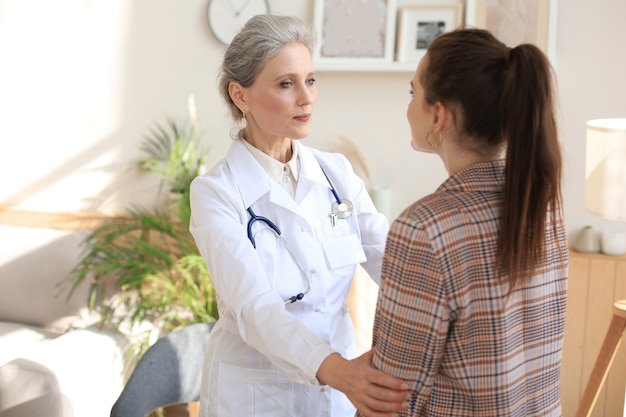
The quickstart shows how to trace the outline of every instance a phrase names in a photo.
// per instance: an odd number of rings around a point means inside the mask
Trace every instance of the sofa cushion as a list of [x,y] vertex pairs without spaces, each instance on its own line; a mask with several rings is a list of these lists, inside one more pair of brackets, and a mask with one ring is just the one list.
[[[55,337],[34,341],[32,346],[23,348],[18,357],[0,367],[0,416],[11,415],[17,416],[90,417],[109,417],[111,406],[122,391],[125,372],[124,353],[128,347],[128,340],[120,333],[113,330],[101,330],[96,325],[83,329],[76,329]],[[0,340],[0,352],[16,340]],[[39,380],[39,385],[31,386],[32,379]],[[27,386],[33,389],[25,390],[17,389],[21,386]],[[57,408],[61,405],[61,415]],[[9,390],[5,387],[12,387],[16,389]],[[18,414],[6,414],[14,411]]]
[[57,337],[58,334],[46,330],[42,328],[34,327],[12,322],[6,322],[0,321],[0,367],[9,362],[25,354],[29,353],[30,350],[35,349],[47,339]]
[[46,417],[63,417],[62,395],[55,375],[43,365],[24,359],[18,359],[0,367],[0,416],[5,417],[18,417],[40,415],[44,409]]
[[13,321],[38,326],[54,327],[60,323],[66,328],[73,322],[67,318],[85,319],[89,288],[88,282],[80,286],[70,300],[66,301],[66,292],[61,293],[58,284],[66,278],[79,261],[84,249],[82,244],[89,231],[68,231],[0,225],[0,300],[0,321]]

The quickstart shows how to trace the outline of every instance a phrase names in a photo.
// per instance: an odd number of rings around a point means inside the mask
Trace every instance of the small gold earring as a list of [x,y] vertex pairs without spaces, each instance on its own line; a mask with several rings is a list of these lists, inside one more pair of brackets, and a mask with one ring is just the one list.
[[441,144],[443,141],[443,137],[442,133],[439,133],[438,142],[436,143],[434,143],[431,141],[432,131],[430,131],[426,134],[426,138],[425,139],[429,146],[433,147],[431,148],[436,148],[441,145]]

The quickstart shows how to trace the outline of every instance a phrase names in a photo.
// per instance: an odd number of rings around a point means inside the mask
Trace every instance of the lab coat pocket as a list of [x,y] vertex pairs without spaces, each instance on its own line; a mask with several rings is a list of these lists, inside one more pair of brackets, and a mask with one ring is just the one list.
[[337,237],[323,242],[323,246],[327,261],[331,269],[333,269],[348,265],[355,265],[366,261],[367,259],[358,236],[355,233],[344,236]]
[[275,370],[256,369],[244,368],[222,362],[219,367],[219,395],[218,416],[249,416],[260,417],[289,416],[294,414],[294,401],[293,383],[288,379]]

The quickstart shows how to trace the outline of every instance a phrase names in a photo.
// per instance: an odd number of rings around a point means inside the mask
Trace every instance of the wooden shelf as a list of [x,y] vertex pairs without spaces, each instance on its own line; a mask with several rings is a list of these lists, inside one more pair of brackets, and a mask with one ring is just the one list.
[[19,227],[46,228],[60,230],[94,230],[110,220],[112,218],[123,219],[127,217],[113,216],[100,213],[90,212],[75,212],[71,213],[43,212],[20,210],[5,206],[0,206],[0,225],[5,225]]
[[317,71],[323,71],[327,72],[334,71],[371,72],[415,72],[418,62],[394,62],[372,61],[361,58],[352,59],[346,58],[345,59],[329,60],[318,60],[314,64]]
[[[393,11],[387,15],[384,58],[336,58],[322,57],[319,42],[313,54],[314,65],[317,71],[330,72],[414,72],[420,59],[425,55],[425,50],[415,61],[407,62],[398,62],[394,60],[397,26],[398,10],[402,5],[413,4],[444,4],[446,0],[387,0],[386,5]],[[463,21],[465,25],[471,27],[477,25],[477,10],[483,8],[487,0],[451,0],[463,4]],[[316,0],[314,10],[314,24],[317,31],[321,32],[323,17],[323,0]]]
[[626,261],[626,254],[617,256],[615,255],[607,255],[600,252],[596,253],[590,253],[580,252],[570,249],[570,256],[576,258],[598,259],[602,260],[613,261]]

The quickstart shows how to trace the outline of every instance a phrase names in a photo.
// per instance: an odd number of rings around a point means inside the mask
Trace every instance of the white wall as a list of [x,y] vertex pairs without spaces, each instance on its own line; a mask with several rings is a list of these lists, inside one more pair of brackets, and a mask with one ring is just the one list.
[[[138,155],[138,144],[153,124],[164,122],[166,117],[186,118],[188,96],[194,93],[202,130],[211,145],[210,163],[222,157],[229,144],[230,121],[216,90],[216,74],[224,48],[212,38],[206,23],[206,0],[0,0],[0,204],[26,209],[46,211],[98,210],[105,212],[122,212],[130,202],[152,204],[155,184],[136,178],[129,170],[131,161]],[[586,213],[583,206],[585,121],[597,117],[626,117],[626,56],[619,42],[626,39],[626,3],[622,0],[559,0],[556,60],[561,106],[561,128],[565,158],[564,196],[568,231],[575,232],[585,225],[626,229],[625,225],[600,219]],[[416,199],[434,190],[446,176],[439,159],[412,151],[405,114],[411,73],[320,72],[317,77],[320,95],[309,145],[330,149],[340,135],[358,142],[366,157],[375,183],[393,187],[392,218]],[[269,0],[275,12],[313,20],[313,1]]]
[[559,86],[562,124],[561,129],[565,157],[564,200],[566,212],[566,223],[570,232],[576,232],[585,225],[591,225],[598,229],[611,228],[626,230],[626,224],[602,219],[584,212],[585,124],[587,120],[608,117],[626,117],[626,55],[620,45],[626,38],[626,25],[622,24],[626,13],[626,3],[622,0],[597,0],[592,2],[583,0],[560,0],[558,17],[557,60],[557,74]]

